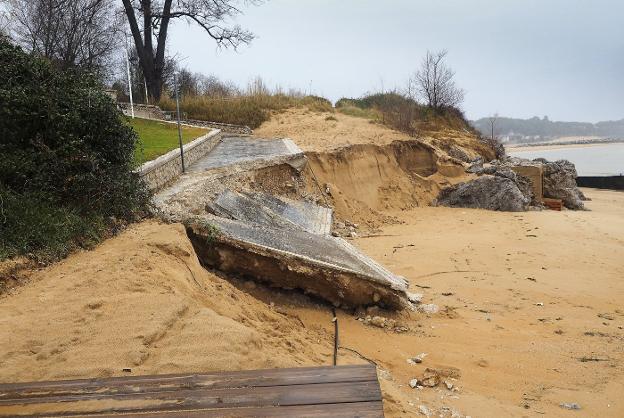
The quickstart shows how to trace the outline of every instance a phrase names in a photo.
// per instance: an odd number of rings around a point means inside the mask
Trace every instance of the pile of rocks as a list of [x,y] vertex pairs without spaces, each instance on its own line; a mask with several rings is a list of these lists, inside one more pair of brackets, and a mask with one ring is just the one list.
[[530,160],[510,157],[500,160],[495,160],[486,165],[481,158],[472,162],[466,171],[478,175],[476,179],[455,185],[442,190],[437,199],[437,205],[453,207],[478,208],[502,211],[525,211],[532,207],[541,208],[540,196],[535,196],[531,179],[514,171],[512,167],[529,166],[541,167],[543,174],[543,197],[561,199],[566,208],[576,210],[581,210],[585,209],[583,201],[587,200],[576,184],[577,173],[574,164],[566,160],[551,162],[544,159]]
[[359,224],[351,222],[347,220],[344,222],[338,221],[334,222],[332,230],[332,235],[336,237],[358,238],[358,232]]

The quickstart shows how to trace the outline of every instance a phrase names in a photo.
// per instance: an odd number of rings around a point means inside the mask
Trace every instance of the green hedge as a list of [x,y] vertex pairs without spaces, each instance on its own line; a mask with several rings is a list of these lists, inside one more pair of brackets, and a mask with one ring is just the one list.
[[134,148],[137,141],[136,135],[126,123],[112,100],[103,93],[97,80],[78,71],[61,72],[47,61],[28,54],[0,38],[0,172],[0,259],[23,254],[34,255],[41,258],[55,258],[63,256],[73,248],[97,241],[111,226],[132,220],[145,210],[149,197],[145,187],[139,178],[132,173]]

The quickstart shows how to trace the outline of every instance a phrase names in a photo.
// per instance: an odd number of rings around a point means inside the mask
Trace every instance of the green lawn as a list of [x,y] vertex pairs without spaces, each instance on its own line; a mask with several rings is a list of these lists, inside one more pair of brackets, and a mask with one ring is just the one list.
[[[169,123],[156,120],[152,120],[137,118],[134,119],[128,118],[129,123],[137,133],[139,137],[140,143],[135,152],[135,161],[140,164],[153,159],[166,153],[171,150],[179,147],[178,132],[176,124]],[[209,129],[182,126],[182,135],[183,143],[187,143],[207,133]]]

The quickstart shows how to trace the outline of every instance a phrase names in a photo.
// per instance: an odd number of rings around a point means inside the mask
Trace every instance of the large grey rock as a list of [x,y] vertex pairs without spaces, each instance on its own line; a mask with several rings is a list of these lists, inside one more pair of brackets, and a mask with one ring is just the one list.
[[552,162],[542,158],[532,160],[542,164],[544,169],[544,179],[543,184],[545,197],[561,199],[566,208],[576,210],[581,210],[585,209],[583,201],[587,199],[578,188],[576,182],[577,173],[574,164],[567,160],[560,160]]
[[[552,162],[542,158],[531,160],[515,157],[508,157],[502,160],[492,161],[492,168],[488,170],[481,170],[478,174],[495,174],[506,167],[521,166],[541,166],[543,170],[543,197],[561,199],[566,208],[576,210],[585,210],[583,201],[588,200],[583,194],[577,186],[576,181],[577,173],[574,164],[567,160],[560,160]],[[524,181],[520,175],[519,178],[518,186],[522,191],[524,186],[520,183]]]
[[526,211],[531,199],[524,195],[519,189],[517,185],[512,179],[502,176],[483,175],[479,178],[444,189],[440,193],[437,200],[438,205],[452,207],[477,208],[502,211]]
[[533,205],[537,204],[530,179],[517,173],[511,169],[507,167],[495,166],[491,166],[495,168],[491,173],[495,176],[506,178],[512,180],[516,185],[520,191],[528,200]]
[[483,158],[479,157],[472,161],[471,160],[471,164],[466,170],[466,172],[473,173],[480,173],[484,170],[483,163]]

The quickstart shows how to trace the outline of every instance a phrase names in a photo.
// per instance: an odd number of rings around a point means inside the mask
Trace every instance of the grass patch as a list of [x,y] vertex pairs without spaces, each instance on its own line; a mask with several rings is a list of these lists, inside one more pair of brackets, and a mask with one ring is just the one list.
[[338,107],[337,110],[340,113],[350,116],[357,117],[374,120],[378,120],[382,118],[380,118],[379,112],[373,109],[365,109],[361,108],[351,105],[345,105],[347,106]]
[[[178,131],[176,124],[154,120],[135,118],[133,119],[128,119],[129,124],[137,132],[139,139],[134,155],[135,160],[138,165],[151,160],[172,150],[179,146]],[[185,144],[207,133],[207,129],[194,127],[182,126],[182,139]]]

